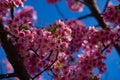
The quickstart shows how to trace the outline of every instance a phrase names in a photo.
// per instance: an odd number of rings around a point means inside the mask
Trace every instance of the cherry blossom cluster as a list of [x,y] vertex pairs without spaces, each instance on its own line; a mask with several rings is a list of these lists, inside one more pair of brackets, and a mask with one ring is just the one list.
[[12,7],[17,6],[15,7],[22,6],[23,6],[23,3],[27,0],[0,0],[0,7],[1,5],[0,12],[0,18],[4,16],[6,16],[6,15]]
[[16,7],[21,6],[23,6],[23,3],[27,0],[9,0],[10,4],[12,1],[13,3]]
[[[120,42],[118,41],[117,41],[120,37],[119,38],[120,34],[120,31],[119,33],[120,27],[118,26],[114,29],[109,28],[111,27],[106,28],[106,30],[98,30],[93,27],[90,27],[88,31],[86,31],[83,37],[79,37],[83,39],[79,42],[81,42],[82,54],[78,54],[78,61],[75,61],[75,58],[71,57],[72,56],[68,57],[65,57],[65,55],[61,55],[64,56],[64,59],[60,58],[60,62],[59,60],[56,62],[53,70],[55,74],[54,73],[54,78],[57,80],[57,79],[64,80],[69,80],[67,79],[71,80],[75,79],[76,80],[88,80],[92,78],[93,78],[93,75],[97,77],[94,77],[95,78],[96,78],[100,79],[100,75],[106,71],[106,66],[104,62],[104,61],[106,58],[106,53],[108,53],[110,51],[114,44],[118,44],[119,46]],[[93,69],[96,68],[100,71],[96,74],[94,74]],[[74,63],[75,64],[69,63],[69,62],[69,61]],[[72,21],[70,21],[74,23],[76,22]],[[107,49],[106,46],[109,45],[109,47],[107,47]],[[106,49],[105,53],[104,50],[105,48]],[[74,36],[73,41],[75,38]],[[78,42],[80,41],[75,41]],[[113,42],[118,42],[116,43]],[[76,27],[75,25],[74,27]],[[79,27],[81,27],[80,25]],[[77,30],[79,30],[78,28]],[[78,38],[77,36],[76,38]],[[68,59],[68,63],[67,61]],[[103,35],[105,36],[102,36]],[[75,76],[72,76],[73,75]]]
[[84,40],[82,40],[87,30],[86,25],[85,27],[84,23],[81,22],[83,21],[78,20],[74,19],[76,20],[68,20],[66,23],[70,28],[72,31],[72,35],[71,33],[72,39],[69,46],[70,48],[69,49],[72,53],[78,51],[79,51],[79,50],[81,47],[82,41]]
[[105,21],[110,22],[116,25],[120,25],[120,17],[119,19],[120,15],[120,6],[118,5],[119,6],[109,5],[106,9],[104,13],[102,13],[102,16]]
[[[83,11],[83,6],[85,5],[78,0],[66,0],[67,3],[69,8],[73,11],[75,11],[79,12]],[[59,1],[63,1],[61,0],[45,0],[48,2],[46,3],[53,4],[54,4],[58,2]]]
[[[7,24],[10,26],[6,26],[5,29],[9,31],[10,30],[12,34],[13,34],[17,37],[21,37],[19,36],[24,37],[25,35],[25,33],[29,33],[30,31],[26,29],[28,29],[33,26],[32,22],[31,21],[36,19],[36,13],[33,9],[32,7],[28,6],[27,6],[22,9],[24,10],[20,10],[14,15],[17,15],[13,18],[15,19],[11,19],[11,18],[7,20]],[[26,31],[26,32],[22,30],[23,29],[27,30]]]
[[8,0],[0,0],[0,6],[1,4],[0,13],[0,18],[4,16],[6,16],[6,15],[8,12],[10,8],[9,7]]
[[[27,70],[33,77],[37,74],[41,72],[45,69],[48,68],[45,73],[47,73],[54,77],[55,80],[86,80],[95,79],[95,78],[99,79],[101,74],[103,74],[106,70],[106,66],[104,62],[107,56],[107,53],[109,53],[114,45],[116,45],[120,46],[120,34],[119,17],[117,16],[116,20],[111,18],[115,17],[115,15],[119,15],[119,10],[117,6],[117,10],[114,6],[108,8],[102,15],[105,20],[108,21],[112,22],[119,26],[112,27],[108,26],[104,29],[98,29],[94,27],[91,27],[87,28],[82,21],[75,19],[64,22],[61,20],[56,21],[51,25],[46,28],[40,29],[42,28],[36,28],[33,23],[33,21],[37,19],[36,14],[36,13],[33,8],[29,6],[26,6],[22,9],[17,11],[14,16],[13,18],[7,18],[7,23],[4,27],[5,30],[12,34],[9,37],[16,48],[22,59],[25,66]],[[1,18],[3,16],[2,12],[6,14],[9,11],[9,4],[6,4],[13,1],[14,5],[19,6],[23,4],[24,0],[5,0],[0,2],[4,7],[0,8],[6,11],[0,12],[0,14]],[[80,3],[76,0],[67,0],[68,4],[71,9],[76,11],[81,10],[77,8],[80,7],[81,9]],[[60,0],[46,0],[50,3],[55,3]],[[98,69],[98,73],[95,74],[93,71],[96,67]],[[79,52],[80,49],[82,51],[76,55],[78,56],[76,58],[74,55],[75,52]],[[8,9],[7,7],[4,9],[5,6],[8,6]],[[7,68],[8,70],[9,72],[9,68]],[[113,15],[110,14],[112,13]]]
[[[118,26],[112,29],[109,25],[106,29],[97,29],[94,27],[90,27],[88,30],[86,27],[81,21],[75,19],[64,22],[60,20],[56,21],[55,23],[51,25],[47,28],[41,29],[35,28],[32,22],[35,18],[36,20],[36,14],[33,8],[28,6],[20,10],[16,13],[14,18],[12,19],[8,19],[7,22],[7,26],[5,26],[5,30],[9,31],[14,36],[10,36],[13,43],[16,47],[23,60],[27,70],[33,76],[40,72],[44,69],[46,68],[54,62],[54,63],[47,72],[48,74],[53,73],[53,77],[57,80],[60,79],[65,80],[70,79],[68,80],[76,79],[87,80],[95,76],[99,79],[100,75],[106,71],[106,67],[104,61],[106,58],[106,53],[110,52],[111,49],[115,44],[120,45],[120,27]],[[76,52],[80,50],[81,49],[82,50],[82,54],[78,54],[78,56],[76,60],[73,55],[75,51]],[[96,68],[100,71],[96,74],[94,74],[93,69]]]

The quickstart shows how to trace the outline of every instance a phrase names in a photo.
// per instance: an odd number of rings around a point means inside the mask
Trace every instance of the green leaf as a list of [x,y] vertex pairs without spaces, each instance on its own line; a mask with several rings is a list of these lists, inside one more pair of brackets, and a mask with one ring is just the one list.
[[51,30],[51,33],[54,34],[55,34],[57,28],[58,28],[57,24],[56,26],[53,26]]
[[20,26],[19,30],[25,29],[23,30],[28,30],[30,29],[26,26]]
[[56,26],[52,26],[46,29],[48,31],[52,33],[50,34],[55,34],[56,30],[58,27],[58,25],[54,25]]

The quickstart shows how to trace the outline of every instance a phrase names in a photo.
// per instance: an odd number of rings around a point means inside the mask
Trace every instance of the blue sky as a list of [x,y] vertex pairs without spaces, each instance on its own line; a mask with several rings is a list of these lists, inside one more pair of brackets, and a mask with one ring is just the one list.
[[[54,22],[54,21],[62,18],[56,9],[55,5],[51,5],[46,3],[46,0],[26,0],[28,1],[24,4],[26,5],[33,6],[37,12],[38,17],[38,21],[36,22],[36,26],[42,27],[50,24]],[[104,62],[106,62],[108,71],[106,73],[102,75],[102,79],[100,80],[120,80],[120,75],[119,77],[120,71],[120,67],[119,69],[120,63],[120,57],[117,53],[115,49],[113,49],[111,53],[108,56],[106,61]],[[85,7],[83,12],[80,13],[71,11],[66,4],[67,3],[63,0],[62,2],[57,3],[57,4],[59,7],[62,13],[64,14],[65,18],[71,19],[73,18],[77,18],[79,17],[90,13],[89,9],[86,7]],[[83,19],[83,23],[84,22],[86,26],[90,26],[97,25],[97,23],[94,18],[90,17],[90,18]],[[100,8],[100,10],[103,10],[106,0],[97,0],[97,3]],[[4,56],[4,52],[0,47],[0,61],[4,58],[5,54]],[[45,80],[48,80],[45,78],[49,78],[45,75],[44,76]],[[116,0],[111,0],[115,3],[116,3]],[[3,72],[5,71],[3,70],[2,70]],[[0,71],[1,73],[1,69]]]

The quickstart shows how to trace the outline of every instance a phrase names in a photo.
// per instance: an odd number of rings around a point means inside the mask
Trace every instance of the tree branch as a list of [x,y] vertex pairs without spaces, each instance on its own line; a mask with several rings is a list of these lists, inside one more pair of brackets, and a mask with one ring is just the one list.
[[[2,46],[5,51],[6,54],[9,61],[13,67],[16,74],[20,80],[32,80],[31,76],[27,73],[27,70],[26,70],[22,60],[20,56],[16,50],[16,49],[9,38],[8,38],[6,33],[4,31],[0,31],[0,35],[1,43]],[[0,18],[0,30],[5,30],[3,29],[4,27],[2,23],[2,21]]]
[[78,18],[79,20],[84,19],[88,17],[91,17],[92,15],[93,14],[88,14],[84,16],[82,16]]
[[39,57],[39,53],[38,55],[37,52],[38,49],[35,50],[31,48],[29,49],[27,49],[33,51],[37,57]]
[[11,6],[10,13],[11,15],[12,20],[14,17],[14,3],[12,1]]
[[60,53],[57,52],[55,59],[51,64],[42,71],[33,77],[32,79],[34,79],[40,75],[47,70],[57,61],[58,55]]
[[57,4],[55,4],[55,7],[58,12],[63,19],[65,20],[66,19],[64,15]]
[[107,0],[103,11],[103,13],[106,9],[110,0]]
[[45,60],[48,60],[51,56],[53,52],[53,50],[51,50],[49,55],[48,56]]
[[5,30],[0,28],[0,32],[2,32],[6,34],[11,36],[16,39],[20,39],[19,38],[9,32]]
[[85,2],[89,4],[90,5],[87,5],[89,9],[90,9],[92,14],[95,18],[99,24],[102,28],[106,28],[107,25],[101,16],[100,11],[97,5],[96,4],[96,0],[84,0]]
[[7,74],[0,74],[0,79],[7,78],[15,77],[18,76],[14,73],[9,73]]
[[[97,21],[102,28],[106,28],[107,25],[101,16],[100,11],[96,3],[96,0],[84,0],[84,2],[85,2],[90,5],[87,5],[91,11],[93,16],[94,16]],[[115,46],[115,47],[119,55],[120,55],[120,46],[116,45]]]

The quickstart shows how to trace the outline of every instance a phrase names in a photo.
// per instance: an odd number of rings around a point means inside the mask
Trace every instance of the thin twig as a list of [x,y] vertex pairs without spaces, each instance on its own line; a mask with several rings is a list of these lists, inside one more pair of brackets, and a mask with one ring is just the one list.
[[36,56],[40,57],[39,56],[39,54],[37,54],[37,50],[39,49],[35,50],[31,48],[27,49],[30,50],[34,52]]
[[58,51],[55,58],[55,59],[51,64],[42,71],[36,75],[32,78],[33,80],[40,75],[51,67],[57,60],[58,56]]
[[50,69],[51,73],[56,76],[57,76],[56,73],[53,72],[52,69]]
[[108,46],[105,46],[103,50],[100,52],[102,53],[111,45],[106,45]]
[[0,79],[7,78],[16,77],[18,75],[14,73],[9,73],[7,74],[0,74]]
[[48,73],[46,74],[51,77],[52,78],[53,78],[52,74]]
[[[108,47],[112,44],[110,44],[106,46],[103,44],[104,48],[101,52],[102,54]],[[120,37],[119,35],[119,37],[114,41],[118,41]]]
[[66,19],[64,15],[57,4],[55,4],[55,7],[58,12],[63,19],[63,20],[67,20]]
[[14,17],[14,3],[12,1],[11,6],[10,13],[11,15],[12,20]]
[[14,68],[14,72],[16,73],[18,78],[21,80],[32,80],[31,76],[30,76],[25,67],[23,63],[23,61],[17,51],[15,47],[12,43],[10,39],[8,39],[7,34],[4,32],[1,31],[4,30],[4,24],[3,26],[2,21],[0,18],[0,31],[1,29],[0,34],[1,44],[6,54],[9,61],[13,67]]
[[92,16],[92,14],[88,14],[84,16],[82,16],[78,18],[79,20],[87,18]]
[[4,32],[4,33],[9,35],[13,37],[14,38],[18,39],[19,38],[9,32],[5,30],[0,28],[0,32]]
[[105,11],[108,5],[110,0],[107,0],[104,8],[103,13]]
[[48,60],[52,54],[53,52],[53,50],[51,50],[49,55],[48,56],[45,60]]
[[83,0],[79,0],[79,2],[85,5],[90,5],[87,3]]
[[[107,24],[106,23],[101,16],[100,11],[96,3],[96,0],[85,0],[83,1],[89,4],[90,4],[92,5],[87,5],[91,11],[94,17],[97,21],[99,24],[103,29],[106,28]],[[120,55],[120,46],[116,45],[115,46],[115,47],[119,55]]]

